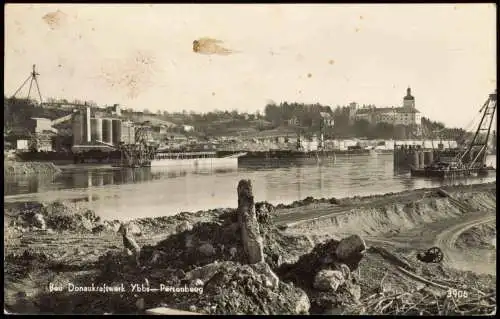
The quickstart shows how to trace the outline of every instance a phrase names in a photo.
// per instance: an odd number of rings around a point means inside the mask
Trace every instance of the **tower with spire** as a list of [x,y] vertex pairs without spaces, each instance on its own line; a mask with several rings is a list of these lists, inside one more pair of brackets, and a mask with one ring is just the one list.
[[403,107],[406,108],[415,108],[415,99],[412,95],[411,93],[411,89],[409,86],[407,89],[407,95],[404,97],[403,102]]

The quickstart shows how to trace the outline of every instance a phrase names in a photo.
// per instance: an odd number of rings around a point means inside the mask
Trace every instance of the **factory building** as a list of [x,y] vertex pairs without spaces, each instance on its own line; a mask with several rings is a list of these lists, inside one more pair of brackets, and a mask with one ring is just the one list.
[[133,123],[115,118],[108,118],[92,117],[89,107],[85,111],[76,113],[73,118],[73,150],[87,150],[94,149],[109,150],[113,149],[122,142],[126,144],[131,144],[135,143],[135,129]]

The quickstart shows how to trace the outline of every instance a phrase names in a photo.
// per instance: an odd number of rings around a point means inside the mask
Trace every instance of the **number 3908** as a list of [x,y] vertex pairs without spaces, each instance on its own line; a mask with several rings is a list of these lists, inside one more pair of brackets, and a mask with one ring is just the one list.
[[467,298],[468,296],[467,291],[455,289],[449,289],[447,295],[448,297],[463,298]]

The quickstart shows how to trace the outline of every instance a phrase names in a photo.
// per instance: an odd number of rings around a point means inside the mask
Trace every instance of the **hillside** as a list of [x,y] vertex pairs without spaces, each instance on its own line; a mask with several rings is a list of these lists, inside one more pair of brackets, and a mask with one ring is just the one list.
[[[365,120],[350,122],[348,116],[348,108],[339,106],[332,111],[330,107],[317,104],[308,104],[288,103],[284,102],[278,105],[267,105],[263,114],[240,113],[236,111],[215,111],[201,114],[192,112],[183,112],[155,114],[148,112],[136,112],[129,109],[121,111],[123,118],[139,123],[148,122],[154,125],[164,125],[169,131],[182,133],[182,125],[192,125],[196,131],[189,134],[200,136],[262,136],[303,133],[307,135],[318,134],[322,125],[325,138],[335,139],[343,138],[395,139],[422,138],[466,139],[469,134],[462,129],[456,128],[446,128],[444,124],[423,118],[420,132],[414,127],[384,123],[372,124]],[[31,117],[40,117],[54,119],[70,114],[72,110],[57,108],[37,107],[29,101],[22,99],[10,99],[4,98],[4,127],[6,131],[18,134],[22,133]],[[66,135],[71,134],[71,126],[69,121],[57,126]],[[333,119],[332,124],[325,125],[325,114]],[[430,134],[438,130],[440,136]]]

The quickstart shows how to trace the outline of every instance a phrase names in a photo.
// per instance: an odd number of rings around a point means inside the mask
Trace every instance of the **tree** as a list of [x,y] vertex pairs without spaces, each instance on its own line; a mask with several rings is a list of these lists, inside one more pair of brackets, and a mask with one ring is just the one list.
[[362,119],[354,122],[353,129],[355,136],[360,137],[366,137],[369,135],[370,131],[370,123],[366,120]]

